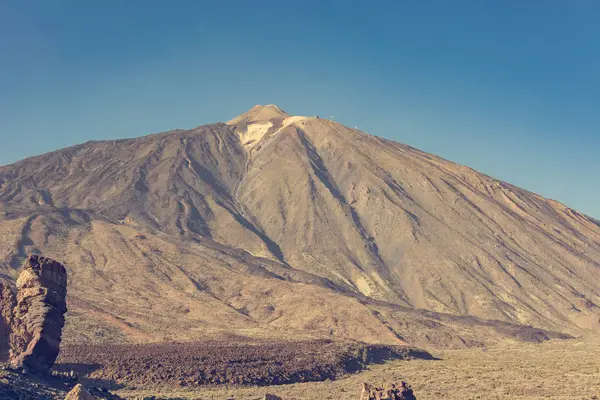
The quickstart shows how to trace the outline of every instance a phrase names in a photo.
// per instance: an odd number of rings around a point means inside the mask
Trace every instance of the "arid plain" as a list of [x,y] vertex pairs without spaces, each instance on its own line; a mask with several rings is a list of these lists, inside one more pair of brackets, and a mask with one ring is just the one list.
[[147,390],[132,389],[119,391],[120,395],[129,398],[152,395],[190,399],[238,399],[253,400],[262,399],[266,393],[274,393],[286,399],[332,399],[355,400],[359,398],[362,381],[380,384],[404,380],[412,384],[418,399],[428,400],[443,399],[539,400],[544,399],[567,400],[594,400],[600,398],[600,342],[597,338],[572,341],[548,342],[541,344],[516,344],[485,348],[433,351],[440,360],[430,361],[425,360],[395,361],[371,367],[368,371],[348,376],[335,381],[306,383],[278,386],[242,388],[236,387],[223,387],[179,390],[154,388]]

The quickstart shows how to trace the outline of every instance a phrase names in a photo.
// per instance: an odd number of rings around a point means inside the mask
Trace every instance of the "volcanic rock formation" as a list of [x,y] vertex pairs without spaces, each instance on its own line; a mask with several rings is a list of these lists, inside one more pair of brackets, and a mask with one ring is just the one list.
[[8,285],[0,283],[0,309],[2,316],[2,320],[0,324],[0,353],[5,361],[8,355],[11,364],[17,366],[23,366],[32,371],[39,372],[44,372],[51,368],[58,356],[62,330],[65,322],[64,315],[67,310],[66,304],[67,278],[66,269],[59,263],[51,259],[35,255],[30,255],[25,262],[21,273],[16,283],[17,289],[16,297]]
[[77,384],[67,395],[64,400],[95,400],[94,396],[91,395],[81,384]]
[[380,387],[375,387],[367,383],[363,383],[363,387],[360,400],[416,400],[416,398],[411,387],[405,382],[401,382],[401,385],[393,384],[386,388]]

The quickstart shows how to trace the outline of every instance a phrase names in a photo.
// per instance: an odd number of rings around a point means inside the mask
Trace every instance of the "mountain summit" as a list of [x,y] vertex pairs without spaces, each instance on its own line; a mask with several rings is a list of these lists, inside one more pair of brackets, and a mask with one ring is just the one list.
[[14,279],[16,269],[28,252],[39,252],[64,262],[69,270],[69,313],[64,340],[127,341],[191,340],[225,335],[276,337],[330,336],[373,342],[462,346],[510,339],[533,340],[588,331],[600,332],[600,225],[595,220],[561,204],[409,146],[379,138],[325,119],[289,115],[275,105],[257,106],[228,122],[125,140],[90,142],[0,167],[0,267],[6,279]]
[[269,121],[275,119],[283,119],[290,116],[274,104],[270,104],[265,106],[257,105],[245,113],[227,122],[228,125],[237,125],[241,123],[262,122]]

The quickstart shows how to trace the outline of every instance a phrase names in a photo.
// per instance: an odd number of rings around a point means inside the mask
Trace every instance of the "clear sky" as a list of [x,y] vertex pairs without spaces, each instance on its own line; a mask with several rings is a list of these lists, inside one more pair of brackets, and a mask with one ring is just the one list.
[[30,156],[91,140],[122,138],[228,120],[257,104],[276,104],[291,114],[333,116],[342,123],[425,150],[560,201],[600,219],[600,4],[597,0],[421,1],[369,1],[101,0],[0,0],[0,166]]

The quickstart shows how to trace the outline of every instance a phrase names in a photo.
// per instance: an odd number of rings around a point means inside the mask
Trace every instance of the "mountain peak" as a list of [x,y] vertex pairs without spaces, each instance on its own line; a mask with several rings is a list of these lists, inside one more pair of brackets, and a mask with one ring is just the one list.
[[277,112],[283,115],[289,115],[275,104],[269,104],[265,106],[264,107],[258,105],[258,107],[262,107],[262,108],[272,110],[275,112]]
[[[0,275],[10,278],[26,253],[37,251],[78,269],[71,284],[80,300],[69,305],[77,316],[67,321],[65,337],[68,342],[96,340],[101,344],[125,341],[196,340],[239,336],[286,340],[297,336],[396,344],[401,336],[407,343],[450,347],[560,337],[543,329],[578,335],[600,333],[600,223],[555,202],[426,153],[313,116],[288,116],[275,105],[260,105],[231,121],[229,125],[216,124],[189,130],[118,141],[91,142],[0,168]],[[158,288],[148,296],[148,287]]]
[[290,117],[287,113],[277,106],[273,104],[264,105],[256,105],[248,111],[233,119],[227,122],[228,125],[237,125],[242,123],[246,124],[252,122],[265,121],[269,121],[274,119],[285,118]]
[[289,125],[301,121],[305,120],[309,117],[299,116],[291,116],[274,104],[269,104],[264,106],[260,105],[255,106],[245,113],[227,122],[227,125],[232,126],[234,130],[239,135],[245,149],[250,150],[260,142],[263,137],[276,134]]

